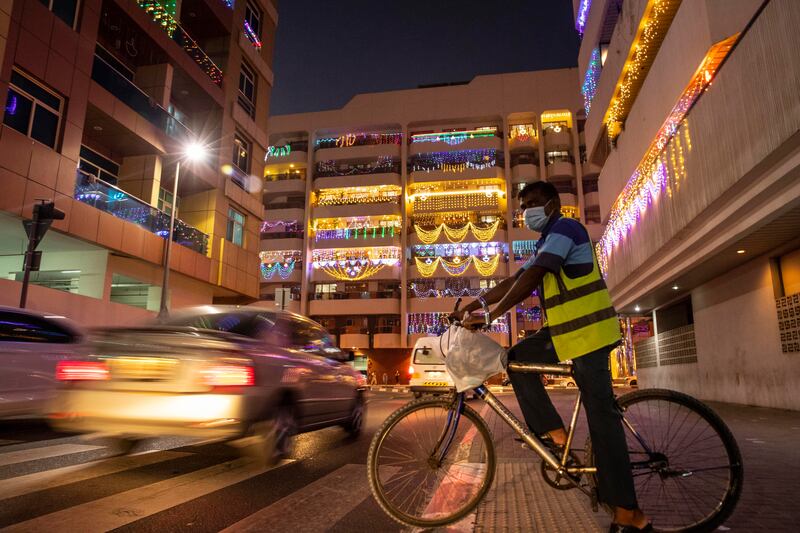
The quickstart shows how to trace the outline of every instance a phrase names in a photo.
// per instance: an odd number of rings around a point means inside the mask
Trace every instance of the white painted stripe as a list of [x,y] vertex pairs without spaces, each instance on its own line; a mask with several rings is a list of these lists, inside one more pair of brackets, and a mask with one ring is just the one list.
[[172,460],[192,454],[185,452],[165,452],[153,451],[135,455],[119,457],[64,467],[20,476],[0,481],[0,500],[6,499],[46,489],[91,479],[165,461]]
[[193,472],[65,509],[10,526],[4,531],[79,531],[83,533],[102,532],[117,528],[203,496],[271,470],[294,462],[294,460],[284,461],[275,467],[265,468],[245,459],[237,459]]
[[14,464],[30,461],[38,460],[77,453],[105,448],[100,446],[77,444],[60,444],[58,445],[46,446],[32,449],[12,451],[4,453],[0,453],[0,466],[4,466]]
[[223,533],[260,532],[274,529],[278,523],[281,531],[301,531],[305,533],[320,533],[326,531],[334,524],[354,509],[371,494],[367,481],[366,465],[348,464],[285,497],[223,530]]

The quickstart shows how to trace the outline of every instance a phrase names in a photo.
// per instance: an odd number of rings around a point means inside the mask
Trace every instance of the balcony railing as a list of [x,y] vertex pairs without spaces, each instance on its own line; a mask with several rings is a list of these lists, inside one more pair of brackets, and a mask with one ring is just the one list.
[[284,232],[262,232],[260,235],[261,239],[267,240],[270,239],[276,239],[295,238],[302,239],[304,235],[304,231],[286,231]]
[[380,161],[378,162],[361,164],[359,165],[337,165],[332,162],[318,162],[314,178],[356,175],[391,173],[399,174],[401,171],[400,162]]
[[299,209],[305,209],[305,202],[301,200],[302,201],[290,201],[284,202],[272,203],[265,205],[265,210],[282,209],[290,209],[294,208]]
[[121,73],[99,56],[95,54],[92,73],[92,79],[155,126],[177,140],[182,142],[193,137],[191,131],[183,124],[158,104],[154,103],[152,98]]
[[272,174],[268,174],[264,176],[265,181],[273,181],[296,180],[306,180],[306,175],[305,170],[298,171],[289,171],[281,173]]
[[[154,207],[118,188],[110,185],[90,175],[78,171],[75,190],[75,199],[121,219],[135,224],[164,238],[169,234],[170,215]],[[173,236],[173,241],[205,255],[207,251],[208,236],[197,229],[181,221],[176,218]]]
[[312,293],[312,300],[339,300],[362,299],[400,299],[400,290],[385,290],[383,291],[342,292],[320,293]]

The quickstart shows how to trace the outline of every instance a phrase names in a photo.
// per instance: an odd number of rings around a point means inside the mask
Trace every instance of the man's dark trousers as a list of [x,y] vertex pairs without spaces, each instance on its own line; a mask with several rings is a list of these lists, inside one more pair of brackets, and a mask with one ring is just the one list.
[[[610,348],[606,347],[574,359],[574,379],[582,394],[582,399],[586,412],[595,460],[598,471],[598,497],[604,503],[629,509],[636,509],[637,505],[627,446],[620,413],[617,408],[613,392],[609,367]],[[564,427],[563,421],[550,400],[539,375],[509,372],[509,376],[526,422],[530,429],[538,435]],[[559,362],[547,327],[524,339],[511,348],[508,353],[509,361],[555,364]]]

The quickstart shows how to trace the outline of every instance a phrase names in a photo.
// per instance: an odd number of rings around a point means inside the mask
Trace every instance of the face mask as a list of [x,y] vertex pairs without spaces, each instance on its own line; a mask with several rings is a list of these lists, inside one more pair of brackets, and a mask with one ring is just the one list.
[[545,213],[546,207],[550,202],[549,201],[543,206],[539,206],[526,209],[523,212],[525,224],[528,228],[534,231],[541,232],[547,223],[549,216]]

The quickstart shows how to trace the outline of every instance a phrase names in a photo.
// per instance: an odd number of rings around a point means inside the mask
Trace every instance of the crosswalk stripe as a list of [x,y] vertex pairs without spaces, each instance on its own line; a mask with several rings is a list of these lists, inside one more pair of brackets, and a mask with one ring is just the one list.
[[292,463],[294,460],[283,461],[274,467],[261,467],[245,459],[237,459],[193,472],[44,515],[9,527],[4,531],[42,531],[47,530],[70,531],[79,531],[86,533],[106,531],[117,528],[200,497],[279,467]]
[[38,460],[88,451],[95,450],[103,448],[103,446],[76,444],[61,444],[57,445],[23,450],[12,451],[4,453],[0,453],[0,466],[5,466],[30,461]]
[[0,481],[0,500],[6,499],[46,489],[53,488],[137,468],[186,456],[191,454],[187,452],[157,452],[153,451],[137,455],[118,457],[58,468],[20,476]]
[[[367,482],[366,465],[348,464],[317,480],[223,530],[223,533],[259,532],[273,529],[278,522],[282,531],[302,531],[306,533],[324,532],[351,511],[369,496],[370,492]],[[308,518],[314,517],[313,524]]]

